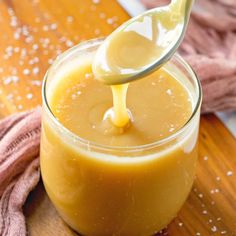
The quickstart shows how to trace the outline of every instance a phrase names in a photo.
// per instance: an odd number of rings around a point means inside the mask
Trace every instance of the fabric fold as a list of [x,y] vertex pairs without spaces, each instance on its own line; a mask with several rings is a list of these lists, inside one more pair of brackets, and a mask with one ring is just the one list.
[[26,229],[24,216],[22,212],[22,207],[25,202],[28,195],[37,184],[40,178],[39,167],[39,150],[40,142],[41,120],[41,108],[35,108],[37,109],[27,112],[19,113],[6,118],[0,122],[0,236],[22,236],[26,235]]

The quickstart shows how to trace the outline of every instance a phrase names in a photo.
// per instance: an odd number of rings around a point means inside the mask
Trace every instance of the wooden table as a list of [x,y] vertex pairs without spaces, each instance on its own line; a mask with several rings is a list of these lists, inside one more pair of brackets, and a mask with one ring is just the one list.
[[[120,24],[130,17],[115,0],[14,0],[0,0],[0,7],[0,117],[22,110],[29,109],[41,103],[41,83],[44,73],[56,56],[69,47],[83,40],[107,35]],[[197,176],[193,189],[187,201],[177,217],[160,235],[181,236],[236,235],[236,141],[230,133],[214,115],[210,115],[201,117],[199,161]],[[48,198],[41,182],[28,199],[24,210],[26,215],[29,234],[33,236],[59,236],[76,235],[60,218]]]

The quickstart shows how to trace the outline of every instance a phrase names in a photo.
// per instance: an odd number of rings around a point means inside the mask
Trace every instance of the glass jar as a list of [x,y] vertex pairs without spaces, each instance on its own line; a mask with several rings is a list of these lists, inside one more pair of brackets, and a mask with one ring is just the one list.
[[50,108],[50,98],[55,82],[62,72],[74,65],[79,66],[79,62],[86,56],[93,56],[103,39],[96,39],[79,44],[58,57],[46,74],[43,85],[43,104],[42,127],[40,158],[42,177],[47,192],[52,202],[63,219],[75,230],[83,235],[103,236],[110,235],[151,235],[157,232],[167,225],[176,215],[184,203],[191,189],[195,176],[197,157],[197,146],[199,122],[201,99],[201,89],[200,84],[195,74],[190,67],[179,55],[175,55],[165,66],[172,74],[184,84],[191,96],[193,104],[193,109],[191,117],[181,129],[167,138],[150,144],[133,147],[117,147],[101,145],[82,138],[76,135],[63,126],[56,118]]

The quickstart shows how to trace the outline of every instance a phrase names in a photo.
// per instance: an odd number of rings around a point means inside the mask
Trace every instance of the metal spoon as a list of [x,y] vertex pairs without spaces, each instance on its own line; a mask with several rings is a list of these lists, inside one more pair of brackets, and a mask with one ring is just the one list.
[[106,84],[110,85],[121,84],[133,81],[139,79],[156,70],[169,60],[176,51],[180,44],[184,36],[188,22],[191,10],[194,0],[173,0],[170,4],[166,6],[153,9],[133,18],[126,22],[118,28],[109,36],[105,40],[97,51],[93,64],[93,71],[96,78]]

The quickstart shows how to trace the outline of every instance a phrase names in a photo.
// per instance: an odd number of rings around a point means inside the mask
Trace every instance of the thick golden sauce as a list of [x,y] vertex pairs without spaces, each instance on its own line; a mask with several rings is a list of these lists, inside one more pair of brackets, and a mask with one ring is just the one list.
[[[129,85],[118,85],[113,93],[116,93],[113,99],[110,87],[105,85],[94,79],[91,69],[91,64],[87,64],[79,68],[75,68],[58,80],[57,84],[53,90],[50,101],[50,107],[57,118],[63,125],[74,133],[85,139],[101,144],[119,146],[134,146],[151,143],[162,139],[172,134],[181,128],[190,117],[192,110],[192,104],[188,92],[182,84],[168,73],[164,67],[158,71],[141,80],[131,83],[127,95],[127,102],[125,96],[126,92],[122,91],[121,86],[124,86],[126,90]],[[121,122],[126,121],[129,119],[119,106],[125,106],[126,101],[131,122],[126,126]],[[116,117],[112,117],[111,109],[119,109],[115,112],[119,115],[118,121],[113,122]],[[120,124],[120,127],[114,126],[112,122]]]

